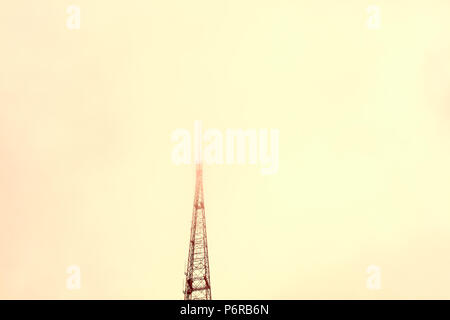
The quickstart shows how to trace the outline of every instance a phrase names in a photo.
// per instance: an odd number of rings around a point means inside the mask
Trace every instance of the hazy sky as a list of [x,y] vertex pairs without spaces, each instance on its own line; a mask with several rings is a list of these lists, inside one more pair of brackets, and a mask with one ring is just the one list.
[[[449,0],[391,1],[228,0],[36,1],[15,0],[0,3],[0,241],[0,298],[85,299],[97,298],[181,299],[195,183],[194,165],[176,166],[172,161],[172,133],[181,127],[193,133],[195,119],[222,132],[229,128],[274,128],[279,130],[279,171],[272,175],[262,175],[259,165],[213,165],[204,167],[204,181],[212,292],[213,299],[394,298],[450,298],[450,39]],[[81,268],[81,290],[66,289],[66,269],[73,264]],[[380,266],[381,290],[369,290],[366,286],[368,265]],[[373,3],[381,9],[381,29],[367,29],[367,7]],[[80,7],[80,30],[68,30],[66,9],[71,3]]]

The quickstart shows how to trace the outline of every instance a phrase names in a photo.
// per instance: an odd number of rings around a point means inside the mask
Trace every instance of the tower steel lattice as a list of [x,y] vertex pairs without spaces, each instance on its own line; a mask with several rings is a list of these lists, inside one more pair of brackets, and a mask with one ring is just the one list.
[[211,300],[211,290],[207,238],[204,201],[203,188],[203,172],[201,163],[197,163],[196,168],[196,183],[191,228],[188,259],[187,268],[185,273],[186,277],[184,288],[184,300]]

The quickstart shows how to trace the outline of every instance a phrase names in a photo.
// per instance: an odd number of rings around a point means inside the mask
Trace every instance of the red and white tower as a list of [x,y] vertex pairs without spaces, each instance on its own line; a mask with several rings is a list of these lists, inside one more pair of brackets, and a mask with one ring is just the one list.
[[186,273],[185,272],[186,278],[184,289],[184,300],[211,300],[211,290],[207,238],[204,201],[202,175],[202,165],[200,161],[196,163],[196,183],[191,228],[189,247],[188,261]]

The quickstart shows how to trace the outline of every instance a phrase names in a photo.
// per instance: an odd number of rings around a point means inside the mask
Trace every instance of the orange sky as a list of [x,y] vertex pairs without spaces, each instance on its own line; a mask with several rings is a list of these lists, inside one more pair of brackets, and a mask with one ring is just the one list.
[[[201,120],[205,128],[274,128],[279,130],[279,171],[265,176],[256,165],[205,166],[204,182],[213,299],[450,298],[450,133],[449,128],[450,38],[449,1],[363,1],[225,0],[41,1],[18,0],[0,3],[0,162],[0,298],[7,299],[182,299],[183,270],[187,255],[194,186],[194,165],[177,166],[171,161],[173,131],[182,128],[193,133],[195,120]],[[66,7],[76,3],[81,10],[80,30],[66,29]],[[381,7],[381,30],[368,30],[366,8],[373,3]],[[74,264],[81,268],[81,290],[66,289],[67,268]],[[381,290],[366,289],[368,265],[381,267]]]

